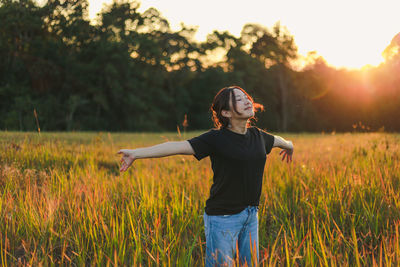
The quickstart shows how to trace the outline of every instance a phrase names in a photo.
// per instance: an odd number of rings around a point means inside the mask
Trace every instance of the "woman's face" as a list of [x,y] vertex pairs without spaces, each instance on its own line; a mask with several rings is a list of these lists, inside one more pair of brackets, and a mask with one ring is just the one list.
[[242,91],[239,89],[234,89],[233,91],[235,96],[236,104],[236,110],[239,112],[237,113],[234,111],[232,101],[233,100],[231,97],[230,105],[230,109],[232,113],[232,117],[239,118],[247,119],[253,117],[254,115],[254,110],[253,105],[250,99],[248,99],[247,95]]

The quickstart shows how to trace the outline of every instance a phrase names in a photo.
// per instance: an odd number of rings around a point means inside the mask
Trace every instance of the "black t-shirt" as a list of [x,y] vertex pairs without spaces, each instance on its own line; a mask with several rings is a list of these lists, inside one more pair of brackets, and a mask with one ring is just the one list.
[[246,134],[239,134],[227,129],[223,129],[217,130],[213,129],[199,136],[188,140],[192,147],[195,153],[194,155],[197,160],[210,156],[213,172],[214,172],[213,183],[210,190],[210,196],[206,203],[205,211],[209,215],[216,215],[235,214],[240,212],[249,205],[258,206],[261,193],[263,172],[266,160],[266,155],[270,153],[274,142],[274,136],[256,127],[247,128]]

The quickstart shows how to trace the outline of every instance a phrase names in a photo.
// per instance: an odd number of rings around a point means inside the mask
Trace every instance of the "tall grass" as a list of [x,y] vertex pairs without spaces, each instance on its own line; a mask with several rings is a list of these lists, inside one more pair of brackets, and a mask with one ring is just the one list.
[[[166,158],[138,160],[126,174],[118,173],[119,158],[115,153],[121,148],[134,148],[180,138],[174,134],[40,133],[1,132],[0,138],[0,265],[68,265],[187,266],[203,266],[205,243],[202,215],[205,201],[209,195],[212,173],[208,159],[198,162],[191,156],[175,156]],[[283,135],[295,143],[294,162],[289,165],[280,161],[277,149],[268,156],[259,213],[260,266],[288,265],[293,266],[377,266],[400,265],[399,227],[400,223],[400,135],[382,134]],[[186,133],[185,138],[200,134]]]

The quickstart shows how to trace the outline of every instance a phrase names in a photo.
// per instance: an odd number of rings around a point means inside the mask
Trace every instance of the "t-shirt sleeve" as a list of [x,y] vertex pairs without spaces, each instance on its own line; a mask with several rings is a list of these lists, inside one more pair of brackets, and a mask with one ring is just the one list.
[[266,154],[269,154],[271,151],[273,147],[275,137],[274,136],[262,130],[260,130],[262,138],[264,139],[265,147],[266,150]]
[[194,157],[198,160],[200,160],[210,155],[214,152],[214,142],[216,134],[216,130],[211,130],[201,135],[188,140],[187,140],[190,144],[195,152]]

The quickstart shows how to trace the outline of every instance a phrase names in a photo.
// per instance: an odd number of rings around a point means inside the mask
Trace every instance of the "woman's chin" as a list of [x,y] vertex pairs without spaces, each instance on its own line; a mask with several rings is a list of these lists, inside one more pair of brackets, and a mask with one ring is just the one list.
[[254,117],[255,114],[254,111],[253,112],[252,110],[248,112],[248,118],[250,118]]
[[254,117],[255,114],[254,111],[251,110],[249,111],[244,110],[244,112],[241,112],[243,113],[236,118],[240,119],[247,120],[253,117]]

